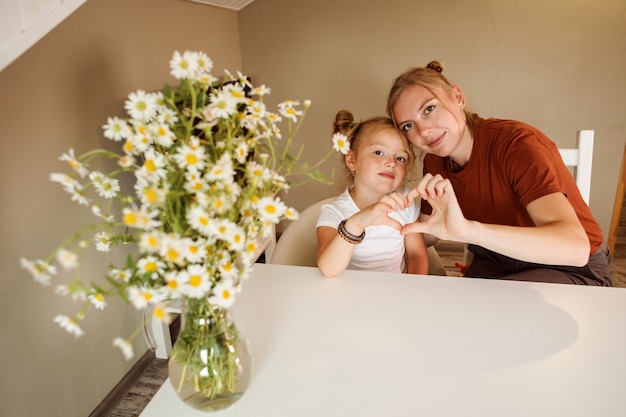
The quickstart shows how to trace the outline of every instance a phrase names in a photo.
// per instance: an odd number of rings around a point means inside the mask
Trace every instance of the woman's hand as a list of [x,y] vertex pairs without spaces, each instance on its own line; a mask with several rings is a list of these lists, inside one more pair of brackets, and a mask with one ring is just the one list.
[[407,196],[408,201],[412,201],[419,197],[427,201],[431,206],[433,210],[427,222],[415,222],[407,225],[400,231],[404,234],[413,233],[424,233],[433,235],[440,239],[447,240],[464,241],[464,235],[467,228],[468,222],[463,215],[459,205],[451,183],[438,174],[434,176],[428,172],[419,183],[416,188],[410,191]]

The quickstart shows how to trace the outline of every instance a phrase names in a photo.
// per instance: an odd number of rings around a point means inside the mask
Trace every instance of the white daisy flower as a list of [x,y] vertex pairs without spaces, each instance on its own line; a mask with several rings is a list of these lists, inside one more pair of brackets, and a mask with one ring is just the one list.
[[91,206],[91,209],[92,213],[96,216],[100,218],[101,218],[107,222],[113,222],[114,220],[114,216],[112,215],[107,215],[103,214],[99,205],[95,204]]
[[93,184],[99,196],[106,199],[110,199],[115,197],[120,190],[119,180],[111,178],[97,171],[94,171],[89,174],[89,177]]
[[116,337],[113,341],[114,348],[115,347],[116,347],[120,349],[124,357],[127,361],[133,358],[134,356],[134,352],[132,343],[128,340],[120,337]]
[[139,178],[151,181],[155,181],[166,178],[167,174],[166,165],[167,167],[167,160],[165,156],[151,148],[143,153],[144,160],[143,165],[134,174]]
[[97,309],[102,310],[106,307],[106,303],[103,294],[97,292],[89,295],[88,298],[89,300]]
[[187,281],[190,276],[186,273],[182,274],[177,271],[169,271],[163,276],[166,282],[165,289],[166,298],[174,299],[178,298],[182,295],[182,290]]
[[28,271],[32,276],[34,280],[43,286],[47,286],[51,285],[51,277],[57,274],[56,267],[42,260],[31,261],[25,258],[19,258],[20,266]]
[[199,263],[205,258],[207,253],[206,248],[206,241],[203,239],[196,239],[186,238],[181,241],[181,244],[184,258],[190,263]]
[[348,140],[347,136],[341,133],[335,133],[332,137],[333,149],[343,154],[347,154],[350,149],[350,143]]
[[218,306],[228,309],[234,304],[235,300],[235,290],[231,282],[227,281],[223,281],[215,285],[215,286],[211,292],[211,296],[209,298],[209,302]]
[[297,117],[302,115],[302,111],[295,108],[300,104],[298,101],[290,100],[286,100],[278,105],[280,115],[292,120],[293,122],[297,122]]
[[185,283],[181,291],[186,295],[193,298],[200,298],[206,295],[210,291],[212,284],[208,272],[204,266],[197,264],[192,264],[184,271],[180,273],[184,278]]
[[237,104],[243,103],[247,103],[248,99],[242,86],[237,84],[227,84],[222,88],[222,92],[229,95]]
[[72,193],[76,190],[81,189],[81,185],[78,181],[66,174],[60,173],[50,173],[50,181],[58,183],[62,185],[64,190],[70,193]]
[[180,168],[193,171],[200,171],[205,167],[206,163],[206,155],[203,147],[196,147],[185,144],[179,147],[177,151],[173,156],[174,159]]
[[79,260],[79,256],[73,252],[63,248],[60,248],[56,253],[56,259],[59,264],[63,267],[65,271],[69,271],[78,267]]
[[71,195],[71,201],[76,201],[79,205],[89,206],[89,199],[85,197],[82,190],[74,190],[70,193]]
[[190,208],[187,213],[187,220],[192,228],[196,230],[205,236],[209,236],[213,231],[213,225],[214,221],[209,214],[203,207],[197,205]]
[[157,100],[154,94],[147,93],[143,90],[139,90],[130,94],[125,102],[125,108],[130,116],[132,118],[139,121],[149,121],[156,115],[157,105]]
[[111,236],[109,233],[102,231],[104,232],[99,232],[95,235],[94,239],[96,246],[96,250],[100,251],[101,252],[109,252],[111,248]]
[[233,168],[233,162],[231,156],[229,152],[225,152],[220,158],[214,165],[210,167],[205,176],[207,181],[223,181],[229,183],[234,181],[235,172]]
[[262,219],[267,219],[273,223],[277,223],[280,221],[280,217],[284,214],[287,208],[280,198],[274,198],[270,196],[261,198],[257,204],[258,211]]
[[158,227],[162,224],[158,219],[159,214],[157,210],[150,210],[144,205],[138,209],[137,208],[125,207],[122,211],[122,215],[124,224],[129,227],[142,229],[145,230],[151,230]]
[[167,124],[161,122],[150,128],[154,137],[154,141],[165,148],[171,147],[176,139],[176,135],[172,131]]
[[228,246],[229,250],[234,251],[239,251],[243,249],[246,241],[245,234],[244,230],[239,226],[235,225],[235,226],[232,230],[230,238],[228,242]]
[[158,302],[158,296],[155,290],[148,288],[142,287],[131,286],[127,288],[127,294],[130,301],[137,310],[142,310],[151,302]]
[[87,297],[85,290],[82,286],[78,285],[57,285],[54,290],[55,294],[63,296],[71,296],[72,301],[86,301]]
[[231,279],[237,279],[239,274],[239,270],[235,266],[230,258],[231,257],[223,257],[218,264],[218,269],[220,272],[222,280]]
[[237,146],[235,149],[235,158],[237,158],[237,162],[241,164],[245,163],[248,158],[249,149],[247,143],[243,141],[242,141],[237,144]]
[[236,232],[238,228],[236,224],[231,221],[227,219],[218,219],[215,221],[214,230],[217,238],[227,242],[230,242],[233,236]]
[[168,191],[168,188],[160,188],[154,184],[147,183],[141,180],[137,180],[135,184],[135,190],[137,195],[140,199],[141,203],[150,206],[159,206],[165,203]]
[[130,270],[126,269],[111,268],[111,269],[108,274],[108,276],[112,278],[114,280],[122,282],[128,282],[132,276],[132,272]]
[[299,216],[299,213],[292,207],[288,207],[285,211],[284,216],[285,214],[286,219],[291,220],[297,220]]
[[252,161],[247,164],[246,169],[247,174],[249,178],[255,179],[260,182],[264,182],[270,180],[272,176],[271,171],[267,168],[254,161]]
[[121,119],[117,117],[109,117],[106,124],[101,127],[104,129],[104,135],[105,137],[114,141],[120,141],[129,137],[131,132],[131,131],[126,121]]
[[205,75],[209,73],[213,68],[213,62],[208,55],[203,52],[196,52],[196,61],[198,70],[198,74]]
[[216,118],[228,118],[237,112],[237,105],[240,103],[226,91],[220,90],[212,94],[210,99],[210,103],[208,107],[211,114]]
[[162,237],[162,232],[155,230],[142,233],[138,244],[139,248],[142,253],[157,253],[161,245]]
[[[165,126],[174,124],[179,120],[178,116],[174,110],[164,106],[159,106],[158,114],[155,120],[160,125],[165,125]],[[163,146],[168,148],[167,142],[161,144],[157,138],[157,143],[159,143]],[[175,142],[176,137],[172,138]],[[157,137],[161,135],[159,134]]]
[[177,50],[170,61],[170,74],[177,79],[192,78],[194,77],[198,68],[198,54],[190,51],[185,51],[182,55]]
[[54,318],[54,322],[60,325],[64,329],[71,334],[72,334],[77,338],[83,335],[84,331],[79,326],[76,318],[71,318],[67,316],[63,315],[58,315]]
[[68,152],[64,154],[58,159],[62,161],[67,161],[71,168],[76,172],[77,172],[80,177],[84,178],[89,172],[87,168],[80,162],[76,158],[74,153],[74,149],[70,148]]
[[163,274],[166,267],[165,263],[154,256],[149,255],[145,257],[138,260],[137,265],[138,269],[141,274],[150,274],[152,278],[156,278],[156,274]]
[[262,96],[270,94],[270,88],[264,85],[260,85],[262,86],[255,87],[252,91],[252,94],[259,96]]
[[164,236],[164,238],[162,239],[159,253],[164,260],[176,264],[182,264],[185,260],[183,255],[184,251],[183,245],[180,240],[172,236]]
[[118,159],[118,165],[123,168],[130,168],[134,163],[134,159],[132,156],[128,155],[124,155]]

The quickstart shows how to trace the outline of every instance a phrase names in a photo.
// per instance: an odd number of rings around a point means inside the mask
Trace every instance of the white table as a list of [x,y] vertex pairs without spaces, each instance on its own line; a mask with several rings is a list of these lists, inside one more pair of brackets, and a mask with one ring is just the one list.
[[[231,407],[216,414],[221,416],[280,417],[334,416],[521,417],[583,417],[626,416],[626,289],[545,284],[347,271],[340,278],[326,279],[314,268],[257,264],[235,305],[233,313],[240,329],[250,342],[254,365],[252,381],[246,394]],[[208,415],[188,407],[176,398],[170,383],[166,381],[140,417],[197,417]]]

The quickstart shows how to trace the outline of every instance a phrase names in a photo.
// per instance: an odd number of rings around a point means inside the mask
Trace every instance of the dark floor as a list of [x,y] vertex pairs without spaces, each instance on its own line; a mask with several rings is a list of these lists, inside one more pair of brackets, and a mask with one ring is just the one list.
[[[108,406],[100,407],[103,411],[99,413],[92,413],[91,417],[137,417],[145,407],[167,377],[167,360],[152,358],[146,367],[134,381],[130,381],[131,385],[119,399],[108,399],[113,402]],[[460,271],[454,264],[463,262],[463,245],[451,242],[440,242],[435,246],[442,260],[448,276],[460,276]],[[617,245],[614,253],[610,260],[614,286],[626,288],[626,243]]]

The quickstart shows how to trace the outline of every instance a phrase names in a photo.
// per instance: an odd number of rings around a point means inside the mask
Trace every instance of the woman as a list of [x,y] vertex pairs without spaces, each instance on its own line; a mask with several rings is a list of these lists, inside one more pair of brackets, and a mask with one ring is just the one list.
[[496,119],[484,119],[466,110],[466,99],[461,87],[452,84],[442,75],[443,65],[433,60],[428,66],[409,69],[395,80],[388,97],[388,113],[412,144],[425,152],[423,169],[424,177],[408,198],[422,198],[419,222],[404,227],[403,233],[422,232],[443,239],[467,243],[474,256],[464,276],[533,281],[611,286],[607,258],[603,248],[602,231],[581,196],[572,175],[563,163],[556,145],[537,129],[522,122]]

